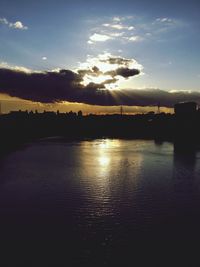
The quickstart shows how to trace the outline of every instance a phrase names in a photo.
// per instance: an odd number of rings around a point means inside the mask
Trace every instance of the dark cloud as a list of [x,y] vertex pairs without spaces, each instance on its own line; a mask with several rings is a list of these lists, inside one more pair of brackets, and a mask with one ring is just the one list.
[[122,57],[108,57],[110,58],[103,60],[105,59],[103,59],[99,61],[107,63],[112,64],[124,65],[127,66],[132,63],[132,60],[130,59],[126,59]]
[[[84,103],[89,104],[107,106],[121,105],[138,106],[146,106],[157,105],[159,102],[162,106],[173,107],[174,104],[181,101],[195,101],[200,104],[200,92],[178,92],[172,93],[162,90],[154,89],[136,90],[138,89],[107,90],[104,85],[116,82],[116,78],[110,79],[101,84],[89,83],[86,87],[81,84],[83,78],[82,74],[67,70],[61,70],[58,72],[40,72],[26,73],[26,72],[2,68],[0,70],[0,93],[4,93],[14,97],[18,97],[22,99],[45,103],[51,103],[65,101]],[[119,74],[116,74],[125,77],[136,75],[133,70],[124,68],[123,71],[121,68],[115,71]],[[91,71],[98,71],[96,68]]]
[[141,72],[137,69],[122,68],[118,68],[118,69],[111,71],[106,72],[105,74],[110,75],[113,77],[117,76],[121,76],[125,78],[128,78],[139,74]]
[[103,74],[105,74],[101,71],[100,71],[98,67],[94,66],[94,67],[91,68],[93,69],[82,69],[78,70],[78,74],[80,74],[83,78],[87,73],[87,75],[96,76]]
[[98,67],[95,66],[92,68],[93,72],[98,74],[101,73]]
[[90,75],[91,76],[96,77],[100,75],[109,75],[113,77],[114,78],[116,76],[121,76],[125,78],[127,78],[140,74],[140,70],[133,68],[135,69],[131,69],[127,67],[121,67],[114,70],[109,71],[105,72],[100,71],[98,67],[95,66],[91,69],[82,69],[78,70],[78,74],[80,74],[82,78],[86,75]]
[[11,96],[15,96],[24,99],[41,102],[47,103],[53,102],[60,101],[66,97],[68,94],[72,101],[76,91],[71,89],[75,87],[77,91],[80,86],[81,76],[69,70],[60,70],[60,72],[40,72],[27,73],[25,72],[2,68],[0,71],[0,92],[5,93]]
[[113,79],[107,79],[107,80],[102,83],[104,84],[113,84],[117,82],[119,80],[115,78],[111,78]]

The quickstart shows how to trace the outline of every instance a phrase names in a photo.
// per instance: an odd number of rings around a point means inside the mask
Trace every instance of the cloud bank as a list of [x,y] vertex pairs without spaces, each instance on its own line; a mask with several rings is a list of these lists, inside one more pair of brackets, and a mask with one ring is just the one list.
[[[66,101],[84,103],[93,105],[112,106],[118,105],[139,106],[153,106],[159,104],[168,107],[173,107],[174,104],[181,101],[195,101],[200,103],[200,92],[187,92],[179,91],[171,93],[163,90],[153,89],[144,89],[146,90],[136,89],[110,90],[105,89],[105,83],[92,83],[92,82],[85,86],[81,83],[83,79],[83,73],[77,73],[70,70],[66,70],[39,72],[29,72],[18,69],[0,68],[0,92],[11,96],[42,103],[52,103]],[[122,70],[118,70],[116,75],[121,75],[126,77],[132,75],[132,76],[137,75],[136,70],[133,71],[125,68]],[[98,72],[98,68],[94,68],[93,71]],[[112,78],[115,79],[115,73]]]

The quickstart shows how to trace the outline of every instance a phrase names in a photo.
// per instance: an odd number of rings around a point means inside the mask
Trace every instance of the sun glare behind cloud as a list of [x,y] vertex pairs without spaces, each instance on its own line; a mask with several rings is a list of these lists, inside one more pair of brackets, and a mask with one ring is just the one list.
[[83,84],[85,86],[86,86],[90,83],[92,82],[93,83],[100,84],[105,82],[109,79],[112,79],[112,77],[108,75],[100,75],[95,77],[95,76],[88,75],[86,74],[83,79],[82,85]]
[[[79,68],[75,71],[82,73],[83,77],[82,85],[87,86],[89,83],[102,84],[105,89],[117,89],[119,85],[119,81],[121,83],[126,80],[137,74],[137,75],[142,71],[143,67],[142,65],[138,63],[135,59],[130,59],[117,56],[105,52],[105,53],[99,55],[95,57],[88,55],[86,62],[79,64]],[[139,71],[134,74],[134,70]]]

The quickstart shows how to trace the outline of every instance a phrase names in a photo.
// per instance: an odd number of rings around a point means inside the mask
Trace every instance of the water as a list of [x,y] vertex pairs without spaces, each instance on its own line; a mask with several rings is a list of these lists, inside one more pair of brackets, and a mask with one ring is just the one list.
[[131,140],[106,140],[100,140],[73,142],[62,142],[58,140],[46,140],[27,145],[20,150],[11,153],[0,160],[0,212],[1,266],[149,266],[199,266],[198,251],[200,234],[200,153],[193,151],[180,152],[175,150],[172,143],[157,144],[153,141]]

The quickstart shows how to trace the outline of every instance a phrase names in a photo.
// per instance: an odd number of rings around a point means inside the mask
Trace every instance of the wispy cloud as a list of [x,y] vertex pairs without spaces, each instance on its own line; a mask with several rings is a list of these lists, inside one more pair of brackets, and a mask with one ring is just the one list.
[[156,34],[161,34],[166,32],[170,32],[172,30],[178,29],[184,26],[186,26],[186,22],[185,24],[184,22],[174,18],[164,17],[158,17],[160,18],[156,18],[152,23],[152,26],[150,28],[155,31],[153,32]]
[[119,17],[114,17],[113,20],[115,22],[120,22],[121,20],[121,18]]
[[13,22],[9,22],[6,18],[0,18],[0,24],[2,24],[6,25],[10,28],[21,30],[27,30],[28,28],[27,26],[23,25],[24,24],[20,21]]
[[162,17],[164,18],[157,18],[154,23],[156,22],[157,23],[171,23],[175,22],[175,20],[171,20],[173,19],[166,17]]
[[[152,19],[133,16],[126,16],[122,17],[118,16],[106,20],[108,21],[103,21],[93,29],[91,31],[91,35],[88,41],[89,44],[93,44],[97,42],[104,42],[111,39],[114,41],[122,42],[122,44],[135,43],[143,41],[152,40],[152,41],[161,40],[165,38],[163,34],[172,32],[176,30],[177,34],[181,27],[186,26],[186,23],[175,18],[165,17],[160,17]],[[91,41],[91,37],[95,39]],[[177,36],[176,34],[172,36]]]
[[134,30],[134,26],[127,26],[120,23],[121,24],[112,24],[106,23],[102,25],[105,27],[106,27],[118,30],[130,30],[128,31],[133,30]]
[[129,41],[132,42],[137,42],[142,41],[145,39],[143,37],[136,35],[135,36],[125,37],[124,38],[124,39]]
[[[114,17],[107,22],[97,26],[94,30],[95,30],[95,33],[92,33],[88,41],[89,44],[93,44],[96,42],[104,42],[108,40],[117,40],[130,41],[134,41],[131,38],[135,29],[129,18],[125,17]],[[136,37],[137,41],[143,39],[138,36]]]
[[95,42],[104,42],[110,39],[112,39],[112,37],[108,35],[95,33],[91,35],[88,42],[89,44],[93,44]]
[[5,18],[0,18],[0,23],[3,24],[8,25],[9,23],[7,19]]
[[109,35],[112,37],[120,37],[124,35],[126,33],[122,32],[118,33],[114,32],[111,32]]

